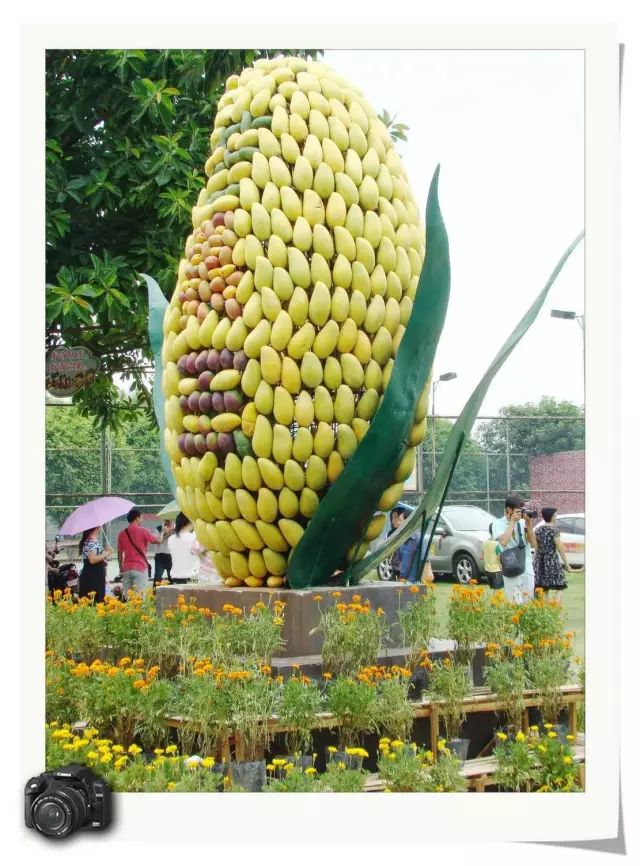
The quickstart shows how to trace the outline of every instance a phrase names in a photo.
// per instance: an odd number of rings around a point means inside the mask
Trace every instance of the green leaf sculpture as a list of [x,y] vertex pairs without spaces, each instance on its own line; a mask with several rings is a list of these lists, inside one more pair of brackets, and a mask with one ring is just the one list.
[[[570,255],[584,237],[583,230],[569,246],[561,257],[544,287],[517,325],[497,354],[486,372],[475,389],[451,431],[439,466],[432,484],[411,516],[390,538],[375,551],[353,566],[350,577],[355,582],[385,559],[418,528],[423,518],[429,519],[437,510],[445,494],[449,478],[455,467],[463,440],[469,435],[490,385],[495,376],[537,317],[545,301],[549,291]],[[430,250],[427,262],[435,252]]]
[[168,303],[156,281],[151,277],[145,274],[141,274],[147,283],[149,312],[148,323],[148,330],[150,342],[154,357],[153,401],[156,418],[159,428],[159,445],[162,467],[174,497],[176,492],[176,483],[171,467],[171,462],[164,445],[165,416],[164,407],[164,397],[162,391],[162,354],[163,332],[163,320]]
[[370,427],[342,472],[326,493],[292,554],[287,574],[288,582],[293,589],[326,584],[328,576],[344,565],[348,551],[361,537],[383,493],[391,484],[407,447],[407,439],[413,423],[416,404],[428,378],[445,320],[450,290],[450,272],[448,239],[438,200],[439,166],[434,174],[429,191],[426,216],[427,256],[418,283],[412,313],[396,357],[387,391]]

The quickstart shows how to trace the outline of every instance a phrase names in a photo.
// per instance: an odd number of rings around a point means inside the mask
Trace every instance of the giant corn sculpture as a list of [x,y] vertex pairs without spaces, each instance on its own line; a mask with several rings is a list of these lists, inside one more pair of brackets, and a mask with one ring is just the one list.
[[[187,240],[176,288],[164,318],[165,444],[176,480],[178,505],[194,523],[198,540],[213,551],[214,560],[227,585],[282,586],[289,560],[330,486],[336,482],[361,443],[388,387],[396,355],[411,315],[425,252],[424,234],[403,166],[385,126],[361,93],[322,64],[289,57],[262,61],[227,80],[227,88],[218,105],[205,172],[208,180],[193,211],[193,232]],[[415,447],[425,436],[428,390],[424,373],[402,456],[382,494],[369,504],[370,515],[352,539],[344,561],[363,555],[384,524],[383,512],[397,502],[415,462]]]

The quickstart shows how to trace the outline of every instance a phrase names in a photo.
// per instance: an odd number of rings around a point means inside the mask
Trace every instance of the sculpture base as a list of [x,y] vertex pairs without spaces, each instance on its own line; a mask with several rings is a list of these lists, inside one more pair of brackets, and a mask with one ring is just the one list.
[[321,655],[323,639],[320,633],[310,633],[319,623],[321,611],[333,606],[338,599],[333,594],[340,592],[339,600],[349,604],[355,594],[359,596],[362,603],[368,601],[373,610],[381,608],[385,611],[386,623],[390,630],[388,645],[401,648],[403,642],[398,620],[398,609],[419,597],[416,588],[421,594],[428,590],[427,586],[402,583],[376,581],[360,584],[353,587],[324,587],[301,590],[238,587],[230,588],[222,585],[198,583],[158,587],[156,591],[156,605],[159,613],[175,605],[179,595],[184,595],[187,602],[221,613],[224,605],[231,604],[247,611],[259,601],[268,604],[277,600],[285,602],[283,632],[284,646],[280,653],[284,658]]

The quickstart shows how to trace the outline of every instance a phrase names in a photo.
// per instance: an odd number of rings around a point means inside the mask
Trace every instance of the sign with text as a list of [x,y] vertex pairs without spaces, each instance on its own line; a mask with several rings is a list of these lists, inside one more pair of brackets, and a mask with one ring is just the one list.
[[49,394],[55,397],[67,397],[93,382],[100,363],[99,359],[84,347],[63,347],[55,347],[47,352],[46,363],[46,389]]

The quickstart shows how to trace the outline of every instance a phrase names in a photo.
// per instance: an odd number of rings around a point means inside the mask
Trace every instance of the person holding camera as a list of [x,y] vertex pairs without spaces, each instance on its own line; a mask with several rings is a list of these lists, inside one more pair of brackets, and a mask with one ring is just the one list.
[[504,584],[504,591],[507,601],[520,604],[533,599],[535,583],[533,560],[533,554],[537,549],[537,542],[533,527],[532,518],[536,513],[524,510],[525,501],[519,494],[510,494],[506,497],[504,516],[493,523],[493,536],[498,544]]
[[156,551],[154,557],[154,569],[153,584],[154,588],[161,582],[166,571],[168,580],[171,581],[172,556],[169,552],[168,543],[169,537],[174,533],[174,525],[173,521],[169,519],[164,521],[162,526],[157,526],[157,531],[161,541],[156,547]]
[[541,588],[547,596],[549,591],[553,591],[556,598],[560,598],[561,592],[567,588],[565,570],[570,571],[571,567],[568,562],[565,549],[560,538],[560,533],[556,524],[557,509],[552,507],[545,507],[540,510],[543,521],[535,530],[535,534],[537,541],[537,551],[534,562],[535,582],[536,589]]

